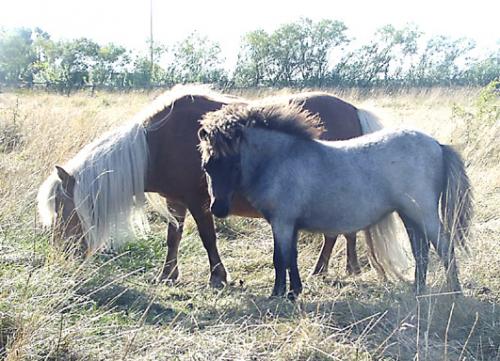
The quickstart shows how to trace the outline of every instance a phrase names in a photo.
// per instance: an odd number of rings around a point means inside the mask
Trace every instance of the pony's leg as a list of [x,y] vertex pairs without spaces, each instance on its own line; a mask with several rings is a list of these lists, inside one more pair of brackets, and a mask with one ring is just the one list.
[[[301,287],[300,277],[298,272],[296,259],[297,255],[296,244],[294,247],[294,234],[296,234],[293,226],[281,223],[272,223],[272,227],[274,242],[274,246],[273,259],[275,271],[275,281],[273,290],[271,296],[283,296],[286,291],[286,273],[287,269],[290,269],[291,286],[296,287],[299,294]],[[292,270],[292,263],[294,264],[293,271]],[[294,257],[296,261],[292,261]]]
[[347,274],[354,275],[360,274],[361,272],[358,260],[356,249],[356,233],[351,233],[349,234],[345,234],[347,250],[346,270]]
[[408,217],[400,213],[400,215],[410,239],[412,252],[415,259],[415,275],[414,290],[417,295],[421,295],[425,292],[428,261],[429,243],[428,239],[420,226]]
[[298,268],[297,258],[298,260],[297,241],[297,230],[295,229],[293,233],[291,255],[289,274],[290,280],[290,289],[289,298],[293,299],[297,296],[302,292],[302,285]]
[[273,261],[275,272],[275,280],[273,289],[271,297],[276,296],[284,296],[286,289],[286,268],[285,261],[283,258],[280,246],[274,241]]
[[177,262],[177,258],[179,246],[182,236],[184,223],[186,212],[186,207],[179,203],[169,202],[168,206],[173,216],[174,216],[178,224],[169,223],[167,233],[167,254],[160,274],[158,278],[159,281],[165,280],[176,281],[179,275]]
[[433,234],[429,234],[429,237],[440,258],[443,263],[446,274],[447,280],[447,284],[450,291],[460,293],[462,292],[459,280],[454,249],[454,244],[450,240],[449,234],[444,230],[444,226],[439,222],[440,227],[438,231]]
[[327,236],[325,233],[323,245],[319,256],[316,262],[316,264],[312,273],[313,275],[322,274],[327,274],[328,270],[329,261],[331,256],[332,250],[336,242],[338,235],[332,236]]
[[219,255],[216,243],[216,236],[213,218],[209,210],[203,208],[198,205],[189,209],[196,223],[200,237],[208,255],[210,268],[210,285],[215,288],[219,288],[224,287],[227,283],[227,274]]

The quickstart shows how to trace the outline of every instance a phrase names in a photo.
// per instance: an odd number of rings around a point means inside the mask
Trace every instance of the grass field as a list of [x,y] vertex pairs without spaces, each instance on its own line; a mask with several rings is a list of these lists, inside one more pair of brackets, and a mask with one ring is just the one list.
[[[153,281],[163,261],[165,224],[154,223],[151,234],[130,244],[118,255],[101,254],[83,263],[63,256],[49,246],[50,235],[42,230],[37,219],[35,201],[37,189],[54,165],[70,158],[85,144],[104,131],[124,122],[153,99],[157,94],[133,93],[121,94],[99,93],[92,97],[87,94],[78,94],[68,97],[42,93],[0,93],[0,356],[8,360],[178,360],[380,360],[500,360],[500,134],[498,96],[493,89],[431,89],[387,94],[381,91],[368,94],[353,91],[336,92],[348,101],[375,111],[386,125],[410,126],[426,131],[444,143],[454,144],[464,156],[474,189],[476,212],[469,241],[470,255],[459,250],[458,257],[464,295],[456,298],[441,293],[444,272],[432,250],[428,283],[430,295],[415,299],[410,282],[381,282],[369,265],[361,241],[358,245],[364,273],[355,277],[345,276],[345,243],[341,240],[336,244],[328,276],[322,277],[308,276],[321,246],[321,236],[303,234],[299,243],[299,264],[304,280],[304,293],[297,302],[268,298],[274,277],[272,265],[272,240],[269,227],[262,221],[237,218],[217,222],[221,256],[231,276],[232,283],[222,291],[207,288],[208,261],[192,219],[188,218],[180,251],[181,280],[174,285],[156,285]],[[243,94],[253,98],[265,94],[253,92]]]

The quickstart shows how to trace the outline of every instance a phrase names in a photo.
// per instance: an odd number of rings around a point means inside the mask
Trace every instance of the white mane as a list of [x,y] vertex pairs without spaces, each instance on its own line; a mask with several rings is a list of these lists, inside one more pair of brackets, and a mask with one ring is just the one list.
[[[220,95],[206,86],[177,86],[158,97],[147,107],[136,115],[130,123],[105,134],[82,149],[63,168],[75,178],[74,201],[90,251],[93,252],[105,245],[114,248],[119,248],[127,239],[127,235],[141,234],[149,228],[143,208],[145,201],[144,185],[148,162],[148,148],[145,135],[147,126],[148,131],[154,131],[160,128],[169,114],[162,119],[156,119],[152,125],[146,123],[166,107],[174,104],[176,99],[188,95],[201,95],[216,99],[223,99],[228,102],[235,101],[233,97]],[[61,183],[55,170],[40,187],[37,198],[39,211],[42,223],[48,227],[52,226],[56,217],[55,208],[55,196]],[[147,195],[154,200],[152,207],[157,208],[162,204],[160,211],[170,221],[176,222],[168,212],[164,201],[158,202],[153,195]]]
[[[148,227],[147,221],[143,209],[145,202],[144,185],[148,159],[148,151],[144,128],[141,123],[134,122],[107,133],[86,146],[72,159],[64,166],[65,170],[75,178],[74,202],[91,253],[106,244],[114,248],[119,246],[126,239],[126,235],[131,233],[135,234],[144,232]],[[47,226],[52,225],[55,217],[55,194],[61,182],[54,171],[42,185],[38,194],[38,205],[43,224]]]

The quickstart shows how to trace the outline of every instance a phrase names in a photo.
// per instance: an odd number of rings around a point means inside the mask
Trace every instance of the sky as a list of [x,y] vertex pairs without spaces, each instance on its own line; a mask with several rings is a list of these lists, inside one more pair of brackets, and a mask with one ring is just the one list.
[[[500,2],[492,0],[461,1],[457,0],[423,0],[407,1],[381,0],[373,1],[347,0],[343,1],[327,0],[287,0],[254,0],[250,1],[226,0],[153,0],[154,40],[164,44],[172,44],[182,39],[195,30],[220,44],[225,58],[230,63],[235,61],[242,35],[258,28],[272,31],[282,24],[295,21],[302,17],[308,17],[314,20],[327,19],[344,21],[348,28],[348,35],[360,42],[369,40],[377,28],[389,23],[399,28],[412,22],[428,35],[444,34],[453,37],[469,37],[476,41],[480,49],[488,50],[500,46],[500,30],[498,18],[500,11]],[[100,43],[113,42],[135,50],[146,50],[146,41],[149,37],[150,0],[0,0],[0,27],[39,27],[48,32],[55,39],[71,39],[79,37],[88,37]]]

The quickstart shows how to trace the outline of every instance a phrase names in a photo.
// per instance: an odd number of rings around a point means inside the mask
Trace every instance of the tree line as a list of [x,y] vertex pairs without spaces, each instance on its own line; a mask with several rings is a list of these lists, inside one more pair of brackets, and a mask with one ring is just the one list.
[[0,29],[0,85],[6,87],[42,87],[67,93],[85,87],[119,89],[137,89],[186,83],[210,83],[222,87],[342,87],[486,85],[500,76],[500,48],[494,49],[481,58],[474,58],[471,54],[476,45],[472,39],[437,36],[425,39],[423,32],[413,25],[397,28],[389,24],[379,28],[368,42],[355,47],[347,33],[348,29],[344,22],[333,20],[313,21],[306,18],[281,26],[272,32],[259,29],[249,32],[242,37],[236,65],[233,70],[225,68],[220,44],[194,32],[183,40],[169,46],[153,44],[153,63],[148,53],[141,54],[116,44],[99,44],[90,39],[53,40],[48,33],[38,28]]

